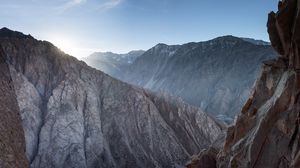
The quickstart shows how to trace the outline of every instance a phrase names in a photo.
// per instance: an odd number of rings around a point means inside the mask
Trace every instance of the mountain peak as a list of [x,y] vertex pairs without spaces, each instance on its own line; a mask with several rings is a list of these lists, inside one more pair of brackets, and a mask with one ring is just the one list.
[[226,43],[230,42],[228,43],[246,43],[254,45],[259,45],[266,46],[270,45],[270,43],[262,40],[253,39],[253,38],[238,37],[230,35],[228,35],[224,36],[218,37],[209,41],[210,42]]
[[210,41],[242,41],[242,39],[241,38],[230,35],[224,35],[226,36],[221,36],[213,39]]
[[26,35],[20,32],[11,30],[6,27],[4,27],[0,29],[0,38],[6,37],[21,38],[34,38],[30,35]]

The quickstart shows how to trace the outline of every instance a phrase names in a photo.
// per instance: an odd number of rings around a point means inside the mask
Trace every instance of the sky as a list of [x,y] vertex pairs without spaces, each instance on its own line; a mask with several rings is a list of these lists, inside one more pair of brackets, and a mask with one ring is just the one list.
[[181,44],[189,42],[196,42],[209,40],[219,36],[230,35],[241,37],[247,37],[269,41],[268,35],[266,29],[267,15],[271,10],[276,10],[278,1],[276,0],[1,0],[0,7],[0,27],[6,27],[10,29],[20,31],[26,34],[30,34],[40,40],[46,40],[53,43],[67,53],[78,58],[84,57],[94,52],[104,51],[111,51],[117,53],[125,53],[132,50],[137,50],[141,49],[146,50],[152,47],[158,43],[175,44]]

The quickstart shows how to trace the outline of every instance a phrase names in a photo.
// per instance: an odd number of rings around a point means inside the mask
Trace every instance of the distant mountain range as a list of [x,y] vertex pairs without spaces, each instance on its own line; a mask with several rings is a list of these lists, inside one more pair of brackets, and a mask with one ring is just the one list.
[[124,54],[118,54],[110,52],[96,52],[92,54],[88,57],[83,59],[87,64],[100,70],[112,76],[116,76],[122,73],[122,70],[127,68],[128,66],[134,62],[136,58],[142,55],[145,51],[141,50],[135,50],[137,51],[132,51],[128,53]]
[[[156,91],[164,91],[182,98],[190,104],[200,107],[205,111],[211,114],[219,119],[227,122],[231,122],[235,116],[241,109],[248,97],[255,80],[260,73],[262,62],[276,57],[276,54],[268,42],[246,38],[240,38],[232,36],[224,36],[209,41],[194,43],[194,42],[181,45],[173,45],[159,44],[155,46],[136,58],[132,63],[125,66],[118,66],[119,71],[111,74],[111,70],[101,67],[108,67],[103,65],[99,66],[90,63],[95,54],[87,58],[87,63],[117,78],[132,84]],[[104,64],[111,65],[109,61]]]

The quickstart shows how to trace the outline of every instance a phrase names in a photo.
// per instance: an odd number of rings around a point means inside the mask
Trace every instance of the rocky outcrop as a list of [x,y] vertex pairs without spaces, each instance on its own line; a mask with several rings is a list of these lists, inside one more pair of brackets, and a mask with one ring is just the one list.
[[191,164],[190,162],[186,167],[189,168],[216,168],[216,163],[217,163],[216,159],[218,152],[217,150],[213,148],[209,148],[208,150],[206,149],[202,150],[198,155],[192,156]]
[[44,167],[59,168],[78,167],[82,168],[87,167],[172,167],[184,165],[190,156],[213,144],[221,132],[221,126],[207,115],[197,108],[188,105],[179,100],[163,94],[156,94],[119,81],[67,55],[46,41],[39,41],[24,35],[20,37],[0,36],[0,43],[3,47],[15,88],[19,107],[21,112],[26,141],[26,154],[32,168]]
[[252,94],[243,108],[236,121],[235,125],[228,129],[225,144],[223,150],[219,153],[217,166],[223,168],[227,167],[256,168],[270,167],[287,168],[296,168],[300,167],[300,144],[299,120],[300,114],[300,101],[299,97],[300,93],[299,62],[300,57],[299,52],[300,43],[299,39],[300,27],[300,0],[286,0],[278,3],[279,8],[277,13],[269,13],[268,28],[272,45],[281,55],[278,59],[266,62],[263,68],[263,72],[257,82]]
[[240,111],[244,103],[246,102],[255,81],[261,70],[261,64],[262,62],[276,57],[276,53],[271,46],[265,43],[251,39],[239,38],[231,36],[226,36],[207,41],[196,43],[191,43],[180,45],[171,45],[159,44],[147,51],[139,57],[126,69],[121,71],[116,77],[126,82],[146,88],[155,91],[164,91],[180,97],[189,104],[199,107],[213,116],[219,119],[230,123],[238,112]]
[[25,143],[24,132],[22,128],[22,121],[20,115],[12,79],[11,78],[8,66],[4,57],[4,53],[0,44],[0,84],[1,82],[0,89],[0,152],[0,168],[24,168],[28,167],[28,162],[26,158],[25,151]]

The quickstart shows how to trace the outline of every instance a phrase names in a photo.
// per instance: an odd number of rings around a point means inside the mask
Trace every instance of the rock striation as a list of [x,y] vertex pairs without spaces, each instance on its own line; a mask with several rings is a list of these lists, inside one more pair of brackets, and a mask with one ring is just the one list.
[[124,83],[109,76],[64,53],[48,42],[36,40],[30,36],[10,36],[11,32],[2,33],[0,29],[0,43],[5,54],[5,59],[8,64],[14,85],[22,119],[26,142],[26,155],[32,168],[49,167],[53,168],[116,167],[173,167],[184,165],[190,156],[213,144],[222,132],[222,126],[199,109],[186,104],[182,100],[163,94],[158,94]]
[[28,162],[26,158],[25,151],[25,141],[24,132],[22,126],[22,122],[16,96],[12,79],[10,73],[9,68],[6,62],[3,51],[1,45],[0,46],[0,105],[0,163],[0,168],[24,168],[28,167]]
[[228,167],[235,168],[263,168],[267,167],[290,168],[296,168],[300,167],[300,134],[299,130],[300,104],[300,80],[299,76],[300,42],[300,0],[286,0],[279,2],[278,9],[278,13],[270,12],[267,26],[272,45],[280,55],[278,59],[265,62],[262,73],[255,86],[253,92],[236,120],[235,125],[228,128],[225,144],[223,149],[218,155],[218,161],[216,166],[222,168]]

